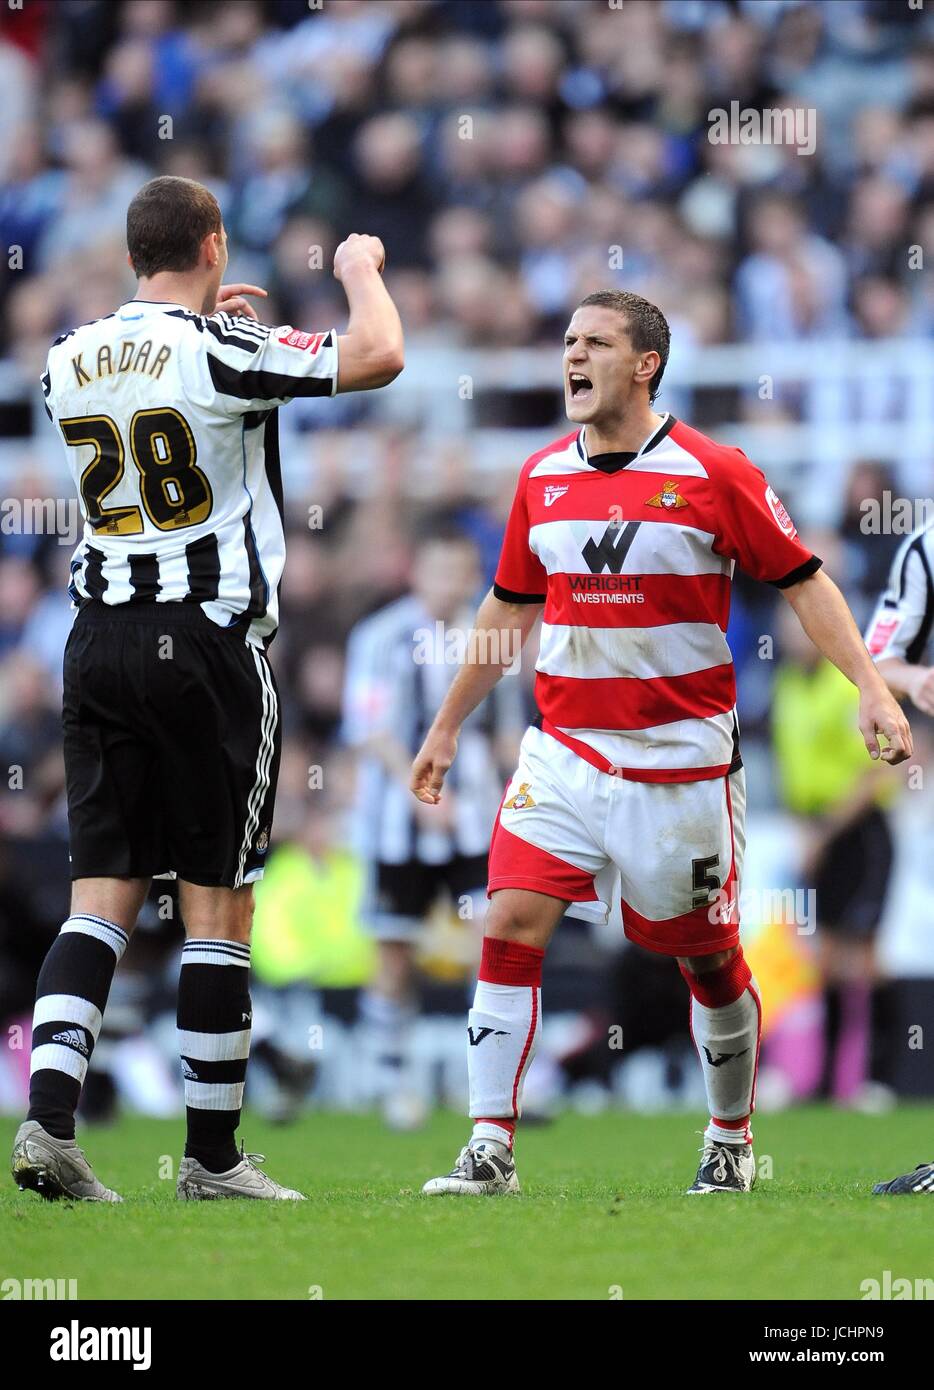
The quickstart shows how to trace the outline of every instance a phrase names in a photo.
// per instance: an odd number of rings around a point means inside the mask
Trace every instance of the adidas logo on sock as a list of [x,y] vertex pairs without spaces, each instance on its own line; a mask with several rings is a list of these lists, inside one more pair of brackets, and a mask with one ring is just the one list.
[[85,1056],[89,1056],[89,1050],[82,1034],[76,1027],[59,1032],[53,1035],[52,1041],[60,1043],[80,1052]]
[[197,1074],[186,1060],[182,1059],[182,1071],[185,1079],[197,1080],[198,1078]]

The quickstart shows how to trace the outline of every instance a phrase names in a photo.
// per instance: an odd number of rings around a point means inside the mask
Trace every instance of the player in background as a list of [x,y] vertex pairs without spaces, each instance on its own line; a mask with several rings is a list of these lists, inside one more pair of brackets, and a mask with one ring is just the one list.
[[777,637],[782,656],[772,687],[771,706],[774,763],[781,803],[795,817],[802,847],[799,871],[801,881],[813,889],[816,921],[813,961],[820,975],[821,991],[815,1029],[803,1028],[796,1036],[796,1049],[806,1056],[816,1093],[836,1104],[867,1108],[880,1103],[884,1090],[874,1078],[874,1043],[885,1021],[878,1005],[877,934],[882,920],[895,857],[888,810],[900,791],[900,779],[878,762],[870,762],[853,719],[859,702],[855,688],[811,644],[789,607],[780,613]]
[[472,1134],[450,1173],[425,1184],[426,1194],[518,1191],[513,1145],[524,1079],[540,1030],[540,976],[544,951],[565,910],[605,922],[613,892],[620,892],[625,934],[638,945],[676,957],[690,991],[692,1029],[706,1083],[710,1120],[692,1193],[749,1192],[756,1177],[749,1122],[753,1108],[761,1026],[758,992],[739,943],[738,904],[744,843],[744,776],[740,757],[732,659],[725,638],[733,566],[779,587],[814,644],[860,689],[859,724],[870,757],[900,763],[912,750],[909,725],[871,661],[843,597],[799,539],[792,522],[760,471],[737,449],[720,445],[652,406],[668,356],[669,328],[661,312],[639,296],[606,290],[587,297],[574,312],[564,341],[564,403],[574,431],[531,456],[522,469],[493,588],[475,620],[479,634],[412,767],[411,790],[425,804],[440,804],[462,722],[498,681],[504,667],[488,658],[490,632],[526,636],[545,607],[535,689],[541,717],[524,737],[518,767],[495,824],[491,846],[488,912],[479,980],[467,1030]]
[[273,1181],[235,1144],[250,1044],[249,968],[253,891],[268,849],[280,752],[279,694],[265,651],[277,628],[279,582],[285,554],[275,411],[293,397],[375,388],[390,382],[403,367],[401,322],[381,278],[384,255],[379,239],[354,234],[336,249],[333,268],[350,304],[346,333],[261,327],[243,295],[264,295],[256,286],[221,285],[229,254],[220,209],[210,190],[188,179],[160,177],[143,186],[127,210],[128,259],[139,280],[137,296],[104,318],[67,333],[51,347],[43,384],[48,414],[63,438],[86,522],[71,565],[75,618],[64,659],[64,741],[72,879],[71,910],[39,973],[33,1025],[29,1114],[16,1136],[11,1167],[17,1184],[50,1196],[119,1201],[96,1177],[75,1139],[74,1114],[113,976],[154,875],[176,874],[186,932],[178,990],[178,1033],[186,1100],[187,1138],[176,1186],[179,1198],[301,1198]]
[[490,823],[501,795],[503,780],[513,765],[525,722],[519,677],[506,679],[464,723],[459,759],[440,813],[413,801],[408,786],[411,763],[458,669],[458,637],[466,638],[484,579],[476,543],[454,523],[425,521],[416,537],[411,591],[358,623],[349,640],[344,707],[344,739],[360,756],[355,825],[370,881],[365,922],[378,941],[378,974],[361,998],[360,1013],[375,1095],[389,1127],[409,1130],[423,1122],[426,1110],[411,1075],[411,1041],[417,1010],[415,956],[430,913],[439,901],[446,901],[468,924],[483,921]]
[[[868,629],[866,640],[869,652],[889,687],[900,698],[909,698],[918,709],[928,715],[934,714],[934,667],[931,663],[930,639],[934,622],[934,520],[929,520],[904,540],[893,561],[887,589],[881,597]],[[919,1164],[914,1171],[874,1185],[873,1192],[879,1195],[903,1195],[934,1192],[934,1161]]]

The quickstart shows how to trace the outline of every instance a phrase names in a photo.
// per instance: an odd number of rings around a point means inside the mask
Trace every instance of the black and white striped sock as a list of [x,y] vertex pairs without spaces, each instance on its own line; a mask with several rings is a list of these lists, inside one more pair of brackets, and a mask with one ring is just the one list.
[[66,920],[45,959],[38,978],[33,1020],[29,1119],[37,1121],[54,1137],[73,1140],[75,1131],[74,1115],[93,1049],[98,1037],[115,969],[129,941],[126,932],[112,922],[92,914],[74,914]]
[[177,1024],[186,1103],[187,1124],[186,1157],[193,1157],[212,1172],[224,1172],[240,1161],[234,1137],[239,1123],[250,1044],[252,1009],[249,988],[250,946],[228,940],[188,939],[183,949],[179,980]]

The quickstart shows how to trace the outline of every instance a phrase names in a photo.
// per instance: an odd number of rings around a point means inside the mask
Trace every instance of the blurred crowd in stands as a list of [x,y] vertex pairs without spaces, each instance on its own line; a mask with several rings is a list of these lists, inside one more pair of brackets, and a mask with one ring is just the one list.
[[[231,244],[230,278],[265,285],[264,320],[321,329],[344,322],[343,296],[328,272],[335,245],[351,230],[378,233],[387,248],[387,281],[401,311],[410,347],[554,347],[577,300],[598,285],[626,287],[657,301],[670,317],[676,344],[795,342],[821,372],[821,340],[933,336],[934,276],[909,248],[934,251],[934,21],[926,11],[880,0],[810,3],[750,0],[323,0],[34,0],[0,17],[3,139],[0,143],[0,376],[34,389],[52,338],[109,311],[134,293],[123,240],[126,203],[154,173],[182,174],[208,183],[220,201]],[[346,869],[355,767],[340,739],[346,639],[354,623],[407,590],[416,525],[441,512],[473,538],[490,577],[515,472],[481,492],[472,487],[468,442],[417,506],[407,494],[407,468],[420,443],[417,428],[382,428],[383,394],[320,406],[303,421],[316,461],[315,489],[287,497],[289,542],[276,661],[288,729],[278,806],[278,835],[304,847],[310,882],[338,915],[327,951],[303,954],[297,976],[324,987],[360,984],[369,969],[369,945],[355,920],[362,885]],[[0,1019],[26,1014],[39,961],[66,911],[67,865],[58,707],[61,651],[71,618],[64,590],[70,551],[54,537],[0,524]],[[860,503],[899,489],[898,462],[861,458],[858,439],[835,533],[807,536],[864,620],[882,587],[898,538],[863,533]],[[752,808],[781,802],[781,777],[769,771],[769,716],[776,663],[756,660],[759,635],[773,630],[774,595],[740,581],[731,631],[747,741],[760,748]],[[799,106],[818,111],[817,148],[710,143],[708,113],[736,101],[746,110]],[[44,477],[27,433],[12,496],[58,496],[63,482]],[[753,393],[739,408],[756,421],[800,408],[793,393],[762,401]],[[357,424],[368,425],[365,493],[348,485]],[[880,390],[868,408],[897,425],[900,401]],[[170,916],[156,891],[148,910],[153,940]],[[324,787],[309,793],[309,768],[326,767]]]

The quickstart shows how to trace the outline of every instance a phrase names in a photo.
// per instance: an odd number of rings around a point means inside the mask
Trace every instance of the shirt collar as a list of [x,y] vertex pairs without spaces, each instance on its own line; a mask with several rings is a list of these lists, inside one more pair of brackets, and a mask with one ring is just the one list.
[[[633,462],[657,446],[667,435],[676,422],[670,412],[665,412],[659,425],[646,437],[639,449],[632,454],[630,461]],[[586,425],[578,432],[576,443],[579,456],[584,463],[589,464],[589,458],[585,440]]]

